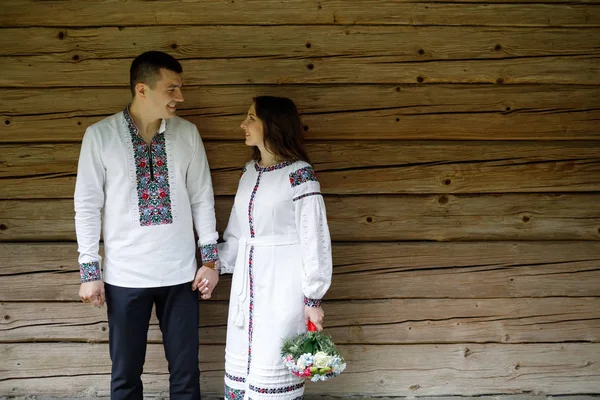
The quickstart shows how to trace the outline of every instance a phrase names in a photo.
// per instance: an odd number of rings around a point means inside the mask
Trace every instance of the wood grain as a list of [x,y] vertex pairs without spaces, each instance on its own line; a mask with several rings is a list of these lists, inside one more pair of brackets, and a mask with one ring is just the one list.
[[[409,83],[442,84],[474,83],[481,84],[542,84],[595,85],[600,83],[597,55],[552,56],[499,59],[486,59],[436,60],[419,62],[403,61],[399,56],[374,55],[360,58],[353,57],[273,58],[254,57],[215,59],[194,58],[181,60],[187,84],[197,85],[252,84],[318,84],[322,83],[405,84]],[[39,56],[8,56],[0,58],[0,67],[4,72],[0,77],[0,87],[99,87],[128,85],[129,79],[128,73],[132,59],[122,58],[99,59],[82,55],[43,55]]]
[[[573,192],[594,191],[600,188],[600,141],[567,143],[561,142],[482,142],[342,141],[309,143],[308,150],[325,194],[381,194],[551,192]],[[80,146],[76,144],[24,145],[0,145],[0,183],[3,188],[0,199],[73,198]],[[213,187],[216,195],[232,195],[236,193],[241,168],[251,156],[250,149],[240,143],[222,142],[206,142],[205,146],[212,171]]]
[[2,56],[37,55],[55,55],[62,59],[78,55],[80,60],[89,59],[133,58],[145,51],[156,50],[167,52],[179,59],[260,58],[280,59],[297,57],[306,58],[355,58],[379,56],[393,56],[398,62],[412,61],[495,59],[529,57],[599,55],[600,29],[530,28],[493,28],[465,26],[433,26],[416,28],[407,26],[311,26],[291,25],[269,26],[179,26],[155,26],[80,28],[25,28],[3,29],[0,52]]
[[[327,333],[331,335],[337,344],[368,344],[449,343],[552,343],[572,341],[589,342],[600,342],[600,298],[575,298],[552,297],[548,298],[478,299],[410,299],[330,301],[325,303]],[[99,309],[83,303],[66,303],[10,302],[0,304],[0,342],[108,342],[108,325],[105,308]],[[201,302],[199,333],[201,344],[225,344],[228,303],[224,301]],[[161,343],[162,337],[157,320],[153,313],[148,338],[150,342]]]
[[[308,385],[308,391],[323,394],[350,396],[359,394],[370,395],[471,395],[495,393],[537,392],[547,394],[571,394],[596,393],[600,374],[600,344],[565,343],[561,344],[531,344],[525,345],[499,344],[376,346],[340,346],[348,364],[347,370],[326,386]],[[61,387],[64,395],[71,395],[86,391],[94,393],[98,390],[106,390],[110,361],[106,344],[77,344],[73,343],[35,344],[0,344],[0,393],[24,394],[37,393],[54,393]],[[201,384],[206,391],[222,393],[223,346],[200,346],[200,369],[204,372]],[[154,378],[164,377],[167,369],[162,346],[150,344],[148,348],[144,372]],[[163,391],[167,388],[164,381],[149,385],[149,391]],[[87,382],[83,389],[75,380]]]
[[[327,300],[413,299],[417,298],[480,299],[534,297],[598,297],[600,285],[600,247],[594,242],[548,242],[365,243],[333,243],[334,274],[332,286],[326,296]],[[0,243],[0,301],[78,301],[79,273],[75,244],[62,243]],[[229,275],[224,275],[213,295],[214,300],[229,300],[231,279]]]
[[[550,195],[528,194],[481,195],[375,196],[325,196],[329,227],[333,241],[380,241],[425,240],[443,241],[458,240],[600,240],[600,201],[596,193]],[[0,241],[48,241],[75,240],[73,202],[69,200],[0,200],[0,222],[5,229],[0,230]],[[233,197],[217,197],[215,204],[218,231],[224,232],[233,202]]]
[[[230,24],[237,25],[256,24],[260,25],[309,24],[378,25],[382,24],[420,26],[427,25],[524,26],[556,27],[560,26],[583,27],[600,26],[600,13],[594,0],[580,1],[566,4],[553,0],[528,4],[513,0],[480,4],[473,0],[462,3],[448,3],[435,1],[426,3],[417,3],[405,1],[384,2],[376,0],[293,0],[283,3],[273,0],[266,1],[250,0],[227,2],[216,0],[175,4],[169,1],[153,1],[150,6],[141,0],[117,3],[113,0],[82,2],[76,0],[56,1],[15,0],[0,16],[0,25],[5,26],[110,26]],[[261,11],[270,10],[266,17]]]
[[[292,85],[270,86],[253,85],[231,86],[184,86],[185,102],[181,105],[179,114],[197,125],[204,139],[223,140],[242,140],[240,125],[254,95],[269,95],[290,97],[298,104],[306,129],[306,138],[310,140],[340,139],[345,140],[413,139],[420,140],[435,139],[536,140],[599,139],[600,133],[596,122],[600,117],[600,95],[596,86],[541,85],[338,85],[325,84],[321,85]],[[0,129],[0,142],[80,142],[86,127],[108,115],[121,111],[130,100],[130,91],[125,88],[91,88],[11,89],[0,89]]]

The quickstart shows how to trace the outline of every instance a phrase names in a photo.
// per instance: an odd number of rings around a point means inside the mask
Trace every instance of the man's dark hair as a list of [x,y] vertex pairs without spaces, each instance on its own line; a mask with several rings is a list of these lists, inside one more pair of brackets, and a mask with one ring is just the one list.
[[133,98],[135,95],[135,87],[137,83],[143,83],[153,88],[160,77],[160,69],[163,68],[178,73],[182,73],[182,68],[180,63],[170,55],[166,53],[158,51],[148,51],[136,57],[132,63],[130,69],[130,86]]

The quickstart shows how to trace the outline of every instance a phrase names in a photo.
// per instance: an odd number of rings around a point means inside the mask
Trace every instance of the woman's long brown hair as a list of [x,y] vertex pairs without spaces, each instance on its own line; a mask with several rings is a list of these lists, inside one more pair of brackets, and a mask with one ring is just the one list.
[[[258,96],[253,99],[255,107],[256,114],[263,124],[264,142],[267,149],[274,154],[282,161],[304,161],[310,163],[310,161],[304,145],[303,126],[300,120],[297,108],[291,99],[282,97],[264,96]],[[258,147],[254,147],[253,154],[253,158],[256,162],[261,160],[260,151]]]

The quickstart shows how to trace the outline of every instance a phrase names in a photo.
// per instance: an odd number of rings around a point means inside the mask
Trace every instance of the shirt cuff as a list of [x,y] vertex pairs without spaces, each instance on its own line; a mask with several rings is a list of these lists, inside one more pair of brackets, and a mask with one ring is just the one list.
[[322,300],[323,299],[311,299],[305,296],[304,299],[304,304],[307,306],[316,308],[321,306]]
[[217,245],[218,244],[206,244],[208,245],[204,245],[200,246],[201,253],[202,263],[213,262],[215,262],[219,260]]
[[80,277],[82,283],[96,281],[102,279],[101,274],[100,263],[97,261],[91,261],[93,262],[79,263],[80,271]]

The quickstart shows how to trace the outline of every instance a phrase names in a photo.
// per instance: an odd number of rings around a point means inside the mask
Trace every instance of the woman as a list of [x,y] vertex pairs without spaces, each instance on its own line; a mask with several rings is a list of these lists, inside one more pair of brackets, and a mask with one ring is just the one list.
[[310,319],[321,331],[324,314],[320,303],[330,285],[332,269],[331,243],[320,186],[303,146],[303,131],[296,107],[290,99],[264,96],[255,98],[241,127],[245,132],[245,144],[254,147],[253,158],[243,169],[228,226],[224,234],[224,243],[219,246],[222,273],[233,273],[227,332],[225,376],[225,399],[295,399],[303,397],[304,382],[292,375],[281,360],[281,349],[284,339],[306,331],[306,325]]

